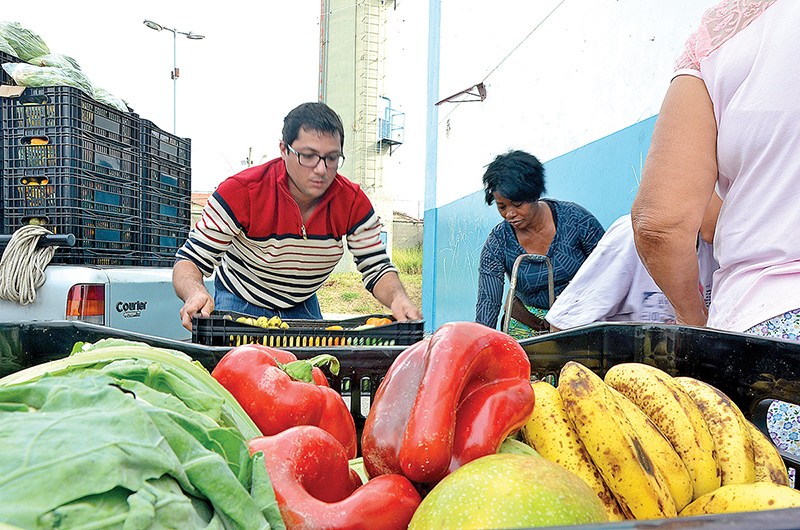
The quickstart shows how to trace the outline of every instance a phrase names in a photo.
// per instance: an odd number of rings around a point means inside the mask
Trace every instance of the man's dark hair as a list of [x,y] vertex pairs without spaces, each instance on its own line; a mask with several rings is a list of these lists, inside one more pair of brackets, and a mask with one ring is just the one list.
[[344,129],[341,119],[338,114],[325,104],[320,102],[310,102],[302,104],[290,111],[284,119],[282,134],[284,143],[290,145],[296,140],[301,129],[333,135],[339,133],[342,148],[344,144]]
[[514,202],[536,202],[545,192],[544,167],[536,157],[524,151],[518,150],[512,150],[495,158],[491,163],[486,166],[486,170],[482,178],[487,206],[493,204],[495,192]]

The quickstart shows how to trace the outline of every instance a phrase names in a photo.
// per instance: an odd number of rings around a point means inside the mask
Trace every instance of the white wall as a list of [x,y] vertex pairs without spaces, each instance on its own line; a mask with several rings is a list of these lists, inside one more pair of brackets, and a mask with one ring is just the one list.
[[396,148],[391,156],[384,155],[384,185],[394,200],[394,209],[422,220],[424,213],[424,197],[426,126],[428,4],[426,0],[396,0],[395,7],[387,9],[386,53],[385,64],[384,95],[390,99],[393,108],[405,113],[405,126],[404,143]]
[[438,105],[438,154],[436,164],[436,207],[446,204],[481,189],[480,179],[485,165],[496,155],[516,147],[530,151],[544,162],[657,114],[675,62],[689,34],[697,27],[702,13],[712,3],[687,0],[541,0],[530,3],[513,0],[441,0],[439,95],[437,101],[484,81],[488,95],[484,102]]

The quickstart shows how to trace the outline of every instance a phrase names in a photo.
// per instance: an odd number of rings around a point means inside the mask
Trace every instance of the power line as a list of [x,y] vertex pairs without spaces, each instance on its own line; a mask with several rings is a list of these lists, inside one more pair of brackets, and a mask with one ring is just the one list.
[[[508,58],[516,52],[533,33],[541,27],[544,22],[567,0],[561,0],[528,34],[484,77],[481,83],[485,82]],[[458,107],[463,102],[457,102],[453,109],[444,116],[439,122],[440,124],[450,116]]]

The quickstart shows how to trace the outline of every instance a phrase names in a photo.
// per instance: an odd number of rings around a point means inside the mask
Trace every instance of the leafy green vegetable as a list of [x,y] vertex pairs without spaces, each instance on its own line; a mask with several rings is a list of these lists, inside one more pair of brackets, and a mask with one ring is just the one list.
[[[0,386],[13,384],[38,378],[46,373],[58,375],[75,371],[80,372],[91,368],[100,369],[113,363],[141,360],[146,362],[146,373],[141,373],[138,380],[158,390],[175,395],[194,410],[202,410],[223,427],[235,427],[246,440],[263,435],[231,394],[219,384],[203,366],[182,352],[152,347],[144,343],[118,339],[105,339],[92,344],[77,343],[69,357],[27,368],[0,379]],[[134,377],[130,374],[123,376],[127,379]]]
[[94,88],[91,81],[82,71],[71,68],[66,68],[39,66],[27,63],[5,63],[1,66],[17,85],[28,87],[59,86],[71,86],[80,89],[88,96],[94,98]]
[[92,345],[77,344],[70,357],[37,366],[0,378],[0,530],[4,524],[22,528],[95,529],[177,529],[232,530],[284,528],[261,454],[251,458],[245,441],[261,434],[228,392],[216,382],[204,368],[180,352],[153,348],[143,343],[108,339]]
[[49,54],[50,50],[41,37],[33,31],[23,27],[18,22],[0,21],[0,34],[15,51],[14,55],[22,60],[27,61],[38,56]]
[[29,59],[27,62],[37,66],[47,67],[70,68],[77,70],[82,70],[76,60],[69,56],[63,54],[53,53],[48,53],[50,54],[43,55]]
[[121,98],[101,87],[94,85],[94,99],[99,102],[106,104],[122,112],[130,112],[127,103]]
[[[4,37],[0,34],[0,51],[10,55],[16,57],[16,53],[15,51]],[[2,527],[0,527],[0,530],[2,530]]]

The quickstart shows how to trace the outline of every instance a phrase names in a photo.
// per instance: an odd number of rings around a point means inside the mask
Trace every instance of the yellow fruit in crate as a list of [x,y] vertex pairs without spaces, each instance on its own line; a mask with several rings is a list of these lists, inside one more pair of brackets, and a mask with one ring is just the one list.
[[748,428],[749,428],[753,445],[755,457],[755,481],[760,482],[771,482],[776,484],[788,486],[789,482],[788,472],[784,461],[771,439],[769,438],[751,422],[747,421]]
[[604,481],[583,444],[568,415],[558,390],[551,384],[545,381],[539,380],[532,383],[535,400],[535,406],[531,417],[521,429],[522,438],[543,457],[556,463],[580,477],[594,490],[605,507],[610,521],[626,519],[615,497]]
[[698,498],[686,507],[679,515],[685,517],[708,514],[716,514],[757,511],[800,506],[800,492],[790,487],[766,482],[757,482],[746,484],[731,484],[723,486]]
[[568,415],[585,447],[608,487],[614,494],[621,508],[630,518],[641,519],[669,518],[677,515],[676,506],[666,482],[645,448],[641,439],[619,405],[615,396],[599,376],[583,365],[569,360],[562,368],[559,376],[558,389]]
[[658,368],[641,363],[623,363],[610,367],[605,376],[605,382],[627,397],[647,415],[671,443],[684,463],[692,479],[694,499],[721,486],[721,472],[718,464],[715,444],[707,423],[695,402],[674,378]]
[[266,328],[268,325],[268,318],[264,316],[261,316],[256,319],[256,324],[261,327]]
[[704,417],[714,440],[717,453],[717,459],[721,472],[721,485],[744,483],[755,482],[755,470],[754,451],[750,431],[743,414],[735,403],[726,395],[712,385],[691,377],[682,376],[674,378],[694,400]]
[[284,322],[281,322],[280,327],[282,329],[288,329],[289,327],[288,323]]
[[499,453],[481,457],[461,466],[435,485],[416,510],[407,530],[472,530],[492,528],[527,528],[599,523],[607,521],[606,511],[592,489],[577,476],[547,459],[527,454]]
[[633,427],[641,438],[644,445],[656,466],[664,478],[671,493],[678,513],[691,502],[693,497],[693,487],[691,478],[685,465],[669,441],[647,415],[625,396],[610,387],[608,388],[615,396],[620,406]]
[[282,322],[279,316],[272,316],[268,321],[268,327],[276,327],[274,328],[280,327],[280,326]]

